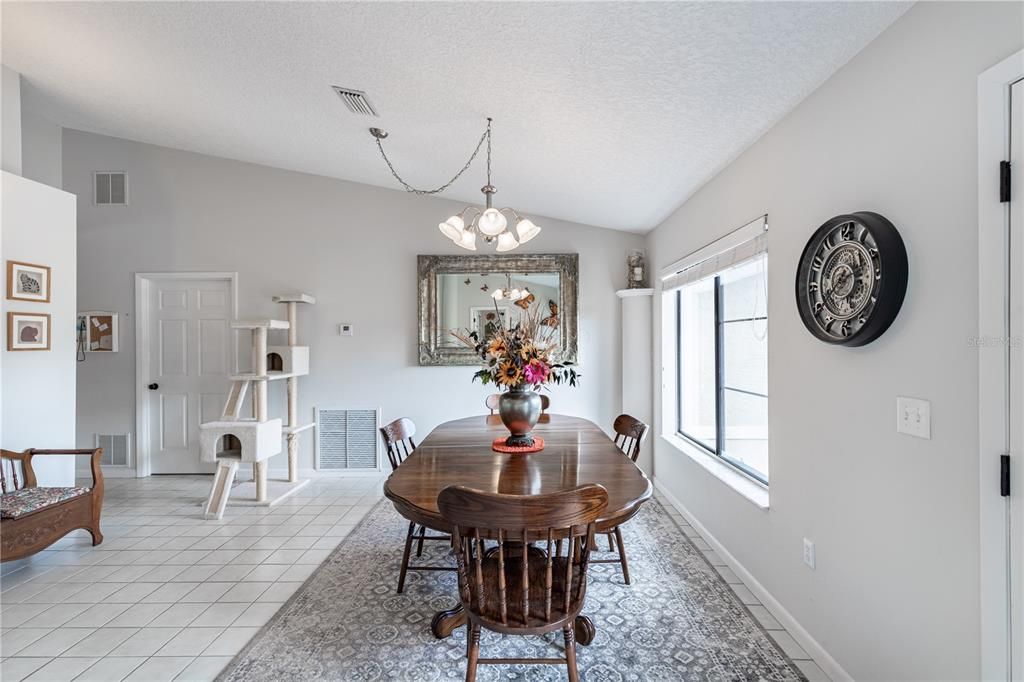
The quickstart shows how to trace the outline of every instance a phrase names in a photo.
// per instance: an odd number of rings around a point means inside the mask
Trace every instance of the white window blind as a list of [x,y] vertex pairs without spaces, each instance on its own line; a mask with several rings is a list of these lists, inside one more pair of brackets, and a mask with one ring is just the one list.
[[661,275],[663,291],[668,291],[714,275],[734,265],[753,258],[767,251],[767,215],[759,218],[690,254],[662,270]]

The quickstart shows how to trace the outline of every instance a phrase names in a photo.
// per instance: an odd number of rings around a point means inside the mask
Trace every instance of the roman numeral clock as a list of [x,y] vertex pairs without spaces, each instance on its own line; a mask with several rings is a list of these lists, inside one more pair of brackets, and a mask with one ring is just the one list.
[[876,213],[864,211],[834,217],[818,228],[805,247],[799,262],[796,281],[796,297],[801,318],[809,331],[820,340],[836,345],[861,346],[869,343],[881,336],[896,318],[905,296],[908,277],[908,257],[903,240],[894,225],[884,217]]

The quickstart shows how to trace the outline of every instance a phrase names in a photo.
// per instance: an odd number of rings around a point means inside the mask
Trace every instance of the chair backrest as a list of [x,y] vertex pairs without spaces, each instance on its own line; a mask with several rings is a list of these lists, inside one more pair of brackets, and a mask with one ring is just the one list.
[[415,450],[416,444],[413,438],[416,431],[414,423],[409,418],[400,418],[380,428],[380,432],[384,441],[389,460],[393,471]]
[[616,444],[633,462],[637,461],[641,446],[649,429],[647,424],[629,415],[623,414],[614,419],[613,429],[616,435],[614,440]]
[[[536,627],[563,619],[584,600],[586,588],[586,575],[596,522],[607,506],[607,492],[602,485],[588,484],[570,490],[538,495],[507,495],[480,491],[461,486],[448,486],[438,496],[438,506],[442,517],[453,526],[452,536],[458,571],[460,596],[464,607],[471,613],[511,627]],[[528,543],[544,543],[543,570],[538,570],[536,554],[532,572]],[[531,605],[530,593],[544,597]],[[510,603],[509,592],[517,596],[516,603]],[[563,540],[567,554],[561,556]],[[485,545],[487,540],[494,541],[490,548]]]
[[541,403],[541,412],[545,413],[550,406],[550,396],[543,394],[540,395]]
[[496,392],[495,394],[491,394],[486,398],[485,403],[491,414],[493,415],[498,408],[501,394]]
[[27,479],[24,468],[26,459],[26,454],[4,450],[0,450],[0,493],[8,493],[26,487],[27,483]]

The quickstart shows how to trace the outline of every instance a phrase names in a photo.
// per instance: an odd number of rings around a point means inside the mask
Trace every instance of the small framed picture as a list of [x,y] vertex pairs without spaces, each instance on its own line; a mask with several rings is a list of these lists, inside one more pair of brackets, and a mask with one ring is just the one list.
[[7,351],[50,350],[50,315],[41,313],[15,312],[8,312],[7,321]]
[[7,299],[12,300],[18,300],[49,303],[50,299],[50,267],[8,260],[7,265]]

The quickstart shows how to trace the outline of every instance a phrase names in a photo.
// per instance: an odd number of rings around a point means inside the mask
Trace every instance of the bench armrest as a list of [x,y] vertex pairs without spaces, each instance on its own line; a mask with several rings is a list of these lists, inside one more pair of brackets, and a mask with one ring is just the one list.
[[26,486],[33,487],[37,485],[36,478],[31,465],[31,457],[45,455],[91,455],[91,469],[93,482],[92,489],[102,493],[103,487],[103,478],[100,463],[102,455],[102,448],[88,449],[32,449],[25,450],[23,462]]

